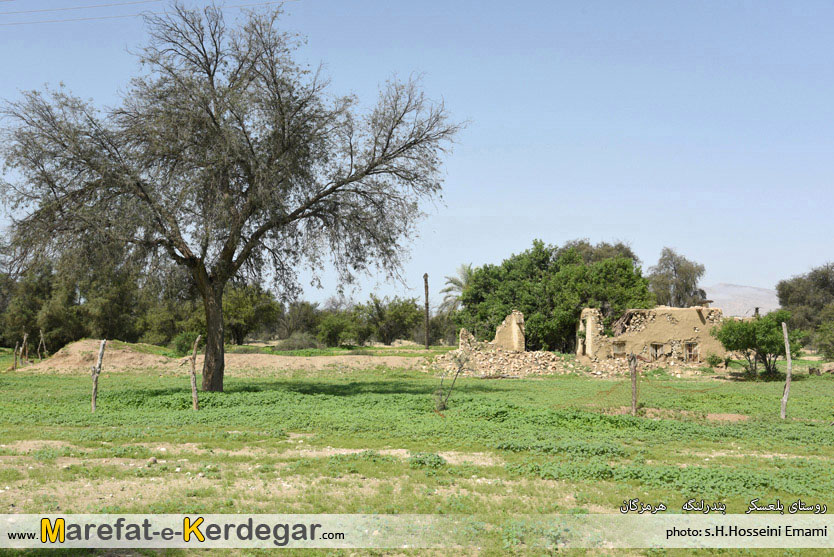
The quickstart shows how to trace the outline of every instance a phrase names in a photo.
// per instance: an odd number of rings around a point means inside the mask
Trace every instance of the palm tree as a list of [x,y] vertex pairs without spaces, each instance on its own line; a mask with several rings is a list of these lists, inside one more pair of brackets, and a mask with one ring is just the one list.
[[444,313],[450,313],[458,310],[460,305],[460,299],[462,294],[469,286],[475,271],[472,264],[462,264],[457,270],[457,275],[452,277],[446,276],[446,286],[440,292],[445,295],[440,306],[440,311]]

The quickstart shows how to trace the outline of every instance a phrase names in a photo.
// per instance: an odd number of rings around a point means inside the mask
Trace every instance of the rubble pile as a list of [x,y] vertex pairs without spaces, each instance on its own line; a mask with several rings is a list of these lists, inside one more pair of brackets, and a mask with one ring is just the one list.
[[457,357],[462,354],[468,357],[462,375],[481,377],[521,377],[541,375],[563,374],[586,370],[585,366],[572,361],[564,360],[561,355],[550,352],[515,352],[491,346],[487,349],[480,348],[470,349],[458,349],[436,357],[430,362],[424,365],[424,371],[441,372],[455,372],[457,368]]
[[[626,358],[592,360],[586,364],[581,362],[570,356],[551,352],[537,351],[520,352],[507,350],[492,343],[479,342],[465,329],[461,329],[459,349],[438,356],[423,365],[422,369],[427,372],[438,372],[455,373],[459,359],[463,358],[466,362],[461,375],[486,378],[493,377],[520,377],[575,373],[581,373],[601,377],[626,375],[630,372]],[[639,366],[641,374],[653,369],[664,368],[676,374],[675,370],[684,375],[690,375],[697,367],[675,362],[650,362],[640,361]]]

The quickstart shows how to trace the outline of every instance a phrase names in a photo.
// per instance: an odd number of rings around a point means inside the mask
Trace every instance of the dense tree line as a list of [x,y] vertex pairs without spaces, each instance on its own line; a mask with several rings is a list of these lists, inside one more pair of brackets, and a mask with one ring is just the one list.
[[480,339],[489,339],[507,314],[516,309],[525,314],[527,349],[538,349],[568,351],[574,349],[576,325],[583,307],[601,308],[607,327],[628,308],[647,308],[655,305],[654,295],[649,291],[647,279],[642,276],[639,260],[628,245],[604,243],[593,245],[586,240],[577,240],[560,247],[548,245],[538,239],[529,250],[511,256],[498,265],[485,265],[475,270],[461,294],[462,308],[457,316],[458,323],[470,330]]
[[[52,353],[66,344],[86,337],[106,338],[168,346],[185,353],[198,334],[205,335],[206,325],[204,309],[198,293],[179,267],[169,266],[152,273],[116,259],[99,257],[90,262],[76,256],[37,265],[16,279],[5,273],[0,273],[0,345],[13,346],[26,334],[35,340],[42,330],[48,347]],[[323,306],[303,300],[282,303],[269,291],[254,283],[233,280],[225,289],[223,309],[229,342],[240,345],[255,336],[263,340],[281,340],[280,346],[290,349],[320,346],[361,345],[374,341],[390,344],[399,338],[424,342],[423,309],[414,298],[382,298],[372,295],[366,303],[328,302]],[[454,342],[456,325],[448,314],[436,314],[431,317],[430,342]]]

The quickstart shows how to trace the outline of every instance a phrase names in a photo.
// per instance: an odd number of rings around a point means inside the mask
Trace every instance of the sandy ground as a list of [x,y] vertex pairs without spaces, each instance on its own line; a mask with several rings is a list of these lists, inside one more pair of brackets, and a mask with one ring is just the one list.
[[[301,357],[264,354],[226,354],[226,369],[230,371],[269,371],[343,369],[372,369],[379,366],[404,369],[418,369],[423,362],[422,358],[396,356],[379,356],[357,355]],[[23,368],[28,372],[59,373],[74,374],[81,373],[88,374],[97,357],[100,341],[94,340],[83,340],[68,345],[46,360]],[[138,351],[129,346],[111,347],[106,348],[103,363],[103,372],[121,372],[153,368],[176,371],[190,365],[190,358],[172,358]],[[203,356],[197,356],[197,368],[202,369]]]

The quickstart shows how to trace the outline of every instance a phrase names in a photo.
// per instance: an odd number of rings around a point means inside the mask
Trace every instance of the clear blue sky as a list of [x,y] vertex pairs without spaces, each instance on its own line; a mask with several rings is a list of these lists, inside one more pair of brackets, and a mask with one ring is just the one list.
[[[427,94],[444,100],[455,118],[471,121],[447,162],[444,202],[431,208],[405,270],[407,287],[368,277],[353,295],[362,300],[368,293],[422,295],[422,273],[429,272],[434,303],[443,280],[462,262],[490,263],[527,248],[535,237],[558,244],[574,238],[629,241],[648,268],[667,244],[707,266],[704,284],[723,282],[765,287],[834,258],[834,4],[827,2],[557,2],[425,1],[417,2],[300,0],[286,4],[285,28],[308,36],[301,55],[312,63],[323,62],[337,93],[355,92],[366,104],[374,101],[378,85],[392,74],[422,73]],[[19,90],[64,82],[74,93],[110,104],[137,67],[126,49],[141,44],[145,35],[139,18],[0,27],[0,98],[14,98]],[[1,23],[125,14],[163,7],[161,2],[111,8],[0,16]],[[31,10],[109,3],[105,0],[0,0],[0,11]],[[306,297],[321,301],[333,293],[334,277],[324,276],[324,290],[307,289]]]

